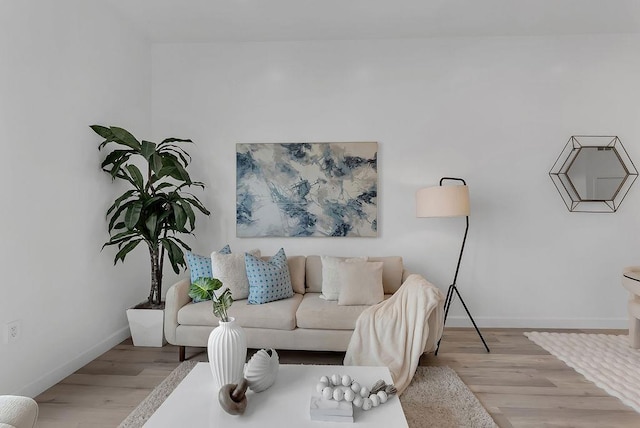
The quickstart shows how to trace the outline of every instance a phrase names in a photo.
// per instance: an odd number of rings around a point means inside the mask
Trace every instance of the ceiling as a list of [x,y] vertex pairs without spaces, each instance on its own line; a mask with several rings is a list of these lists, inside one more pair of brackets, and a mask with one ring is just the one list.
[[628,33],[640,33],[640,1],[636,0],[94,0],[110,5],[123,18],[136,27],[152,42],[278,41],[291,40],[322,40],[394,38],[508,36]]

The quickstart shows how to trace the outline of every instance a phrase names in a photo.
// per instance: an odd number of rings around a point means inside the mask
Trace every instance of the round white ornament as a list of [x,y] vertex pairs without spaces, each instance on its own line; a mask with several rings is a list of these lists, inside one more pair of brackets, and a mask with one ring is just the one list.
[[333,374],[331,377],[331,381],[334,386],[342,385],[341,384],[342,377],[338,374]]
[[373,407],[377,407],[380,403],[380,399],[377,394],[371,394],[369,398],[371,400],[372,404]]
[[322,392],[324,388],[328,386],[328,384],[324,382],[319,382],[316,387],[317,392],[321,393]]
[[362,408],[363,410],[367,410],[371,409],[372,405],[372,402],[370,398],[365,398],[363,399]]
[[344,398],[347,402],[351,402],[355,400],[356,395],[354,391],[348,388],[347,388],[344,393]]
[[339,388],[335,388],[333,392],[333,399],[336,401],[341,401],[344,397],[344,393],[343,389]]
[[332,398],[333,394],[333,388],[332,388],[328,386],[322,390],[322,394],[323,398],[328,400]]
[[370,392],[369,388],[365,387],[362,387],[360,391],[360,395],[364,398],[368,398],[370,394]]
[[386,392],[384,391],[379,391],[377,394],[379,398],[380,402],[380,403],[384,403],[388,400],[388,396]]
[[329,384],[330,381],[328,377],[326,376],[322,376],[319,381],[323,383]]
[[360,392],[361,387],[359,383],[355,381],[353,381],[351,387],[352,390],[357,394],[361,393]]
[[346,387],[346,386],[350,386],[351,384],[352,379],[351,378],[349,375],[343,375],[341,381],[342,385]]
[[356,395],[353,401],[353,405],[359,408],[362,407],[363,403],[363,399],[364,400],[361,396],[357,395]]

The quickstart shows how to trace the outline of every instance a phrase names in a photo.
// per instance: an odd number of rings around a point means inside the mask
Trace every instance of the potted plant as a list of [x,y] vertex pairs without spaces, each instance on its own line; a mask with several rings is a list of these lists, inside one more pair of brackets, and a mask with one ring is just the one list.
[[189,296],[195,299],[204,300],[212,300],[213,314],[220,319],[217,327],[213,329],[209,336],[207,348],[209,362],[215,386],[218,390],[223,386],[229,384],[238,384],[243,377],[243,372],[246,359],[247,349],[245,332],[235,321],[234,317],[229,317],[227,311],[233,302],[231,291],[227,288],[219,296],[214,293],[223,286],[221,281],[215,278],[209,278],[203,277],[196,280],[190,285]]
[[228,311],[233,302],[231,291],[227,288],[218,296],[216,296],[215,291],[219,290],[224,284],[217,278],[212,278],[202,277],[191,283],[188,295],[193,299],[196,299],[202,301],[211,300],[213,305],[213,314],[223,322],[229,322]]
[[[117,146],[106,155],[100,167],[113,178],[126,182],[128,189],[117,197],[106,213],[110,238],[102,247],[117,246],[118,250],[113,263],[125,260],[126,256],[140,244],[145,244],[149,251],[151,266],[151,285],[148,299],[127,311],[134,344],[144,346],[160,346],[164,343],[163,330],[163,311],[142,311],[143,320],[137,321],[131,319],[137,314],[131,309],[164,309],[162,298],[163,265],[166,257],[177,274],[186,267],[183,250],[190,250],[189,246],[180,239],[179,235],[192,233],[195,227],[196,210],[206,215],[210,214],[197,197],[188,191],[193,187],[205,188],[203,182],[193,181],[186,169],[192,159],[179,143],[192,143],[190,139],[168,138],[159,143],[144,140],[140,141],[124,128],[92,125],[91,129],[105,140],[99,145],[99,151],[113,145]],[[150,318],[160,321],[160,332],[154,332],[155,338],[148,340],[137,335],[136,326],[149,331]]]

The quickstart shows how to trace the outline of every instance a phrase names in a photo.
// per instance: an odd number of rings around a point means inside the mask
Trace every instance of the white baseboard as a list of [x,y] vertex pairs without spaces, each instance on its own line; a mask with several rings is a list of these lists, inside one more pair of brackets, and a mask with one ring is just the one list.
[[[628,329],[628,318],[505,318],[473,317],[479,328],[540,328],[551,329],[556,328],[579,329]],[[473,327],[472,323],[466,315],[462,316],[450,316],[447,317],[446,327]]]
[[124,327],[63,365],[56,368],[50,371],[36,380],[16,391],[14,395],[21,395],[31,397],[35,397],[62,380],[115,346],[130,336],[130,331],[128,327]]

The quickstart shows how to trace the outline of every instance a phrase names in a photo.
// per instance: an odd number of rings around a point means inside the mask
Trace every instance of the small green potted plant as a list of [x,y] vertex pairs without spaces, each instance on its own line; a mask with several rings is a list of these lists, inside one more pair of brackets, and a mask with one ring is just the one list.
[[116,198],[106,213],[110,238],[102,247],[115,246],[119,249],[114,258],[114,265],[119,261],[124,262],[126,256],[140,244],[145,245],[149,250],[151,269],[151,287],[147,300],[126,311],[128,317],[134,345],[143,346],[162,346],[164,342],[163,325],[162,277],[165,258],[169,261],[175,273],[186,268],[183,250],[190,250],[189,246],[178,237],[183,234],[192,234],[195,228],[196,210],[206,215],[211,214],[190,190],[194,187],[204,189],[204,183],[192,180],[187,170],[191,157],[180,145],[193,142],[188,139],[168,138],[159,143],[138,139],[125,129],[113,126],[92,125],[91,129],[105,140],[97,147],[101,150],[117,146],[107,154],[100,167],[115,180],[126,182],[127,190]]
[[218,295],[215,293],[224,286],[221,281],[215,278],[202,277],[196,280],[190,285],[189,296],[195,299],[212,301],[213,313],[219,319],[218,326],[211,331],[208,340],[207,351],[216,391],[225,385],[232,384],[237,384],[243,379],[243,375],[247,352],[246,336],[244,330],[236,323],[234,318],[228,316],[228,310],[233,302],[231,291],[227,288]]
[[229,322],[228,310],[231,306],[233,302],[231,291],[227,288],[218,296],[214,293],[224,285],[220,280],[215,278],[202,277],[190,284],[189,295],[192,299],[196,299],[202,301],[211,300],[213,305],[213,314],[223,322]]

